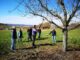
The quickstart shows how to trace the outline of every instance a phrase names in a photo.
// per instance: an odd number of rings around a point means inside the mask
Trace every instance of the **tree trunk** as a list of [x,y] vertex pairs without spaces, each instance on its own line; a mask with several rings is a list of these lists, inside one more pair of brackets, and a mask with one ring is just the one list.
[[63,34],[63,50],[65,53],[67,49],[67,45],[68,37],[68,29],[66,29],[68,28],[64,29]]

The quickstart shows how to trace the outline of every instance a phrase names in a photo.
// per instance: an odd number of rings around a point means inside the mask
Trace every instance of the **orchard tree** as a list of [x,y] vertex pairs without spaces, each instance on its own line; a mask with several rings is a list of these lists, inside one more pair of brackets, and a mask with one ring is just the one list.
[[[72,22],[76,20],[77,21],[79,21],[79,19],[78,19],[80,15],[80,0],[21,0],[24,2],[22,2],[25,7],[25,13],[29,14],[33,14],[33,15],[42,17],[43,18],[52,24],[56,25],[57,27],[63,30],[63,51],[66,51],[67,49],[68,34],[68,31],[72,29],[77,28],[80,24],[79,22],[76,26],[72,27],[69,28],[69,27],[71,23]],[[56,23],[55,24],[54,18],[60,22],[60,24],[61,22],[63,26],[61,26]]]

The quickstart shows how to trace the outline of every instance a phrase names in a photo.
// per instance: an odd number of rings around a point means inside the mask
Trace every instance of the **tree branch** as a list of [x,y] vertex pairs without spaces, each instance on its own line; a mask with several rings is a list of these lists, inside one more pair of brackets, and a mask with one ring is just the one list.
[[68,28],[68,30],[72,30],[77,28],[80,27],[80,23],[75,26],[70,28]]
[[9,11],[11,13],[17,9],[18,7],[19,9],[19,6],[25,1],[23,0],[20,2],[19,3],[16,7]]
[[74,16],[75,14],[78,10],[78,7],[79,1],[75,7],[74,7],[70,16],[67,22],[69,25],[69,23]]
[[58,0],[58,2],[60,5],[64,13],[64,20],[67,21],[67,13],[64,2],[62,1],[64,0]]
[[53,10],[53,12],[50,11],[52,10],[50,10],[45,6],[43,5],[41,0],[38,0],[40,4],[42,7],[43,8],[48,12],[55,17],[56,17],[61,20],[62,24],[63,22],[63,20],[61,16],[57,14],[57,11],[56,14]]
[[56,22],[50,21],[48,20],[47,17],[44,16],[36,13],[31,13],[34,15],[42,17],[48,21],[49,23],[53,23],[54,25],[61,29],[63,29],[63,28],[55,23]]

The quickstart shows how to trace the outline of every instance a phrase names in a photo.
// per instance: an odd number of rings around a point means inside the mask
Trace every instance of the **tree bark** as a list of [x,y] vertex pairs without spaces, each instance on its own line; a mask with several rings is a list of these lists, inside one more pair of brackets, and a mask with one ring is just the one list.
[[67,45],[68,37],[68,29],[66,29],[68,28],[64,29],[63,34],[63,50],[65,53],[67,49]]

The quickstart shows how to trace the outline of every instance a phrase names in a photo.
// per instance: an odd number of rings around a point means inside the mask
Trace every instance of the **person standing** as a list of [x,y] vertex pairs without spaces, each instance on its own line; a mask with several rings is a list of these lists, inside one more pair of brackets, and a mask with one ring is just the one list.
[[36,26],[35,24],[32,30],[32,34],[33,38],[32,41],[33,39],[32,46],[35,47],[36,47],[35,43],[37,31]]
[[56,43],[56,30],[54,28],[52,31],[51,30],[49,34],[52,34],[52,42],[53,44]]
[[40,26],[38,30],[37,29],[38,33],[38,39],[42,38],[41,37],[41,31]]
[[16,29],[13,25],[12,29],[12,33],[11,31],[12,35],[11,38],[12,36],[11,41],[11,50],[15,50],[16,48],[16,44],[17,34]]
[[21,27],[18,33],[20,42],[21,40],[22,42],[23,35],[23,31],[22,33]]
[[22,43],[23,33],[21,28],[17,31],[18,37],[18,48],[23,47],[23,41]]
[[31,27],[27,30],[28,36],[28,41],[31,40],[32,42],[32,28]]

